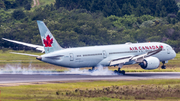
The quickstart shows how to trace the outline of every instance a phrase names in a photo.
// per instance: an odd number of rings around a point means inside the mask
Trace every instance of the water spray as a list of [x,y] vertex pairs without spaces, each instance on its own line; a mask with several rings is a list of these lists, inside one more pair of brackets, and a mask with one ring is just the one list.
[[28,67],[24,67],[20,65],[22,64],[19,64],[13,65],[7,64],[4,68],[0,69],[0,74],[56,74],[60,72],[53,71],[50,69],[46,70],[42,69],[37,69],[33,67],[32,68],[31,62]]
[[0,74],[23,74],[27,75],[40,74],[45,74],[49,75],[54,74],[72,74],[87,75],[92,75],[96,76],[101,75],[117,75],[119,74],[112,72],[114,71],[109,70],[108,67],[104,67],[100,65],[101,66],[97,66],[97,69],[96,69],[92,71],[86,70],[88,69],[83,69],[83,70],[78,68],[76,69],[69,69],[68,71],[60,72],[54,71],[51,69],[38,69],[34,67],[32,67],[31,62],[28,67],[24,67],[20,64],[13,65],[7,64],[4,68],[0,69]]
[[78,68],[76,69],[71,69],[68,71],[67,71],[63,73],[70,74],[76,74],[89,75],[95,75],[93,76],[102,75],[117,75],[119,74],[112,72],[114,71],[109,70],[108,67],[104,67],[100,65],[101,66],[96,67],[98,68],[92,71],[86,70],[88,69],[83,69],[83,70]]

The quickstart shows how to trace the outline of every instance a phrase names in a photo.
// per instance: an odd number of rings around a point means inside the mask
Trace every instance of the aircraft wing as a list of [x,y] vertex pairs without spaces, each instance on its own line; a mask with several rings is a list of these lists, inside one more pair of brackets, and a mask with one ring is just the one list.
[[140,63],[143,62],[144,58],[146,58],[156,54],[160,52],[161,50],[162,52],[162,48],[160,46],[159,49],[152,51],[148,52],[144,54],[133,56],[129,56],[125,57],[121,58],[123,57],[115,59],[110,61],[110,66],[112,66],[121,64],[122,65],[126,63],[126,62],[135,61],[136,63]]
[[30,47],[35,48],[37,50],[44,52],[45,51],[43,46],[31,44],[18,41],[8,39],[4,38],[1,38],[4,40],[15,43],[19,44]]

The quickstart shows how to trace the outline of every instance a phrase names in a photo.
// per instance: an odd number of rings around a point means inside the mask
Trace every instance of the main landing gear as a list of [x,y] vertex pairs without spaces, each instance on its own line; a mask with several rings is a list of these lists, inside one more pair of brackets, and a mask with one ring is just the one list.
[[113,71],[116,73],[125,75],[125,71],[123,69],[121,72],[121,69],[124,64],[119,64],[118,67],[119,67],[118,70]]
[[164,63],[165,65],[165,61],[161,62],[164,64],[160,67],[163,69],[166,69],[166,65],[165,67]]
[[118,73],[125,75],[125,71],[123,70],[121,71],[120,69],[122,68],[118,68],[118,70],[114,70],[114,72],[120,74]]
[[95,67],[91,67],[93,68],[88,70],[91,72],[95,70]]

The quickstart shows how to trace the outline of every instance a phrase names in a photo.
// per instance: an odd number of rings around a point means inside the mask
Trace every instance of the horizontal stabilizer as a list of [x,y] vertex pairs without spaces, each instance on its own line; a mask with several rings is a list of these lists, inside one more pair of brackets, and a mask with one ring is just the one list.
[[35,48],[37,50],[44,52],[44,47],[43,46],[31,44],[18,41],[8,39],[4,38],[1,38],[4,40],[18,44],[19,44],[30,47]]
[[39,55],[36,55],[23,53],[11,52],[9,53],[16,54],[23,55],[35,57],[39,57]]

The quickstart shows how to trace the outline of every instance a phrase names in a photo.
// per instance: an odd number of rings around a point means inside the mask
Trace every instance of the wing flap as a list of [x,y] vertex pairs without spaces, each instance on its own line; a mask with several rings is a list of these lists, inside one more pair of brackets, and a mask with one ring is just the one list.
[[129,56],[127,57],[126,57],[115,59],[110,62],[110,66],[113,66],[119,64],[125,64],[126,62],[130,62],[128,61],[133,57]]

